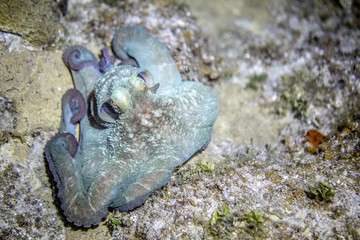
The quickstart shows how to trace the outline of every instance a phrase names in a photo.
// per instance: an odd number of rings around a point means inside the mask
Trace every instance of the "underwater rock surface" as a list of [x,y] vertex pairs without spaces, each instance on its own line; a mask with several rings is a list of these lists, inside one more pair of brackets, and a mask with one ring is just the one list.
[[[5,176],[4,185],[10,186],[1,191],[0,209],[2,217],[0,235],[7,239],[31,238],[42,239],[172,239],[185,238],[200,239],[309,238],[359,238],[359,189],[358,173],[359,151],[359,53],[359,31],[354,17],[360,1],[246,1],[212,1],[212,4],[195,1],[190,5],[173,1],[123,1],[75,0],[69,2],[69,7],[63,23],[68,32],[65,43],[50,51],[42,51],[26,48],[19,37],[6,33],[0,33],[1,52],[0,97],[12,100],[11,108],[16,111],[18,119],[14,130],[0,148],[0,176]],[[56,133],[61,113],[60,97],[74,85],[60,57],[68,45],[82,45],[94,52],[100,52],[101,47],[109,47],[115,29],[125,24],[137,24],[147,29],[167,46],[184,80],[200,81],[212,89],[218,98],[219,116],[214,126],[212,140],[207,148],[175,171],[167,185],[152,194],[144,205],[129,212],[112,211],[106,221],[97,226],[86,230],[73,227],[63,216],[58,199],[54,194],[56,186],[51,182],[52,176],[46,169],[43,153],[45,144]],[[323,137],[319,144],[310,132]]]
[[13,1],[0,0],[0,30],[3,31],[13,33],[21,36],[27,40],[32,45],[36,47],[41,47],[50,45],[58,40],[59,36],[63,34],[64,30],[60,23],[60,11],[54,1],[50,0],[29,1],[25,0],[11,0]]

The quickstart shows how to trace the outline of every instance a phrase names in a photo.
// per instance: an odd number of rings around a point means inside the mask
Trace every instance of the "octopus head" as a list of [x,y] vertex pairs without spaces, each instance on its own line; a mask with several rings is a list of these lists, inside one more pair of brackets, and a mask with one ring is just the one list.
[[159,84],[154,85],[154,81],[150,72],[136,67],[125,65],[115,67],[101,77],[95,86],[94,93],[95,101],[92,102],[92,114],[94,118],[100,125],[107,126],[114,124],[120,119],[122,115],[134,109],[138,103],[145,99],[150,97],[149,94],[155,94]]

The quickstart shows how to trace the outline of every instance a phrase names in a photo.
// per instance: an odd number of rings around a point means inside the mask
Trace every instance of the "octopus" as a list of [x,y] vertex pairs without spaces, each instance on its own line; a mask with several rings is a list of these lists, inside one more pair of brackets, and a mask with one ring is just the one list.
[[[49,140],[45,148],[45,156],[55,181],[62,210],[68,221],[77,226],[90,227],[98,224],[108,215],[109,209],[128,211],[142,205],[154,191],[164,186],[169,180],[175,168],[181,165],[197,152],[205,148],[211,139],[212,127],[217,117],[217,105],[216,96],[201,83],[190,81],[183,81],[177,67],[166,46],[154,36],[140,26],[123,26],[116,31],[112,43],[114,58],[106,47],[101,50],[100,60],[84,47],[75,45],[68,48],[63,55],[63,61],[70,70],[75,87],[67,91],[62,98],[62,113],[59,132]],[[122,62],[119,66],[114,65],[117,57]],[[78,136],[76,134],[76,124],[80,124]]]

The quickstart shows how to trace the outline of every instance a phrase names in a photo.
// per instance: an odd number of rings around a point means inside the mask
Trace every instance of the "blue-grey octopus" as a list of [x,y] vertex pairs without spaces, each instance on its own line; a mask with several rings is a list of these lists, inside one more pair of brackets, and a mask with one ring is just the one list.
[[[178,69],[167,48],[154,36],[139,26],[123,26],[116,31],[112,44],[113,53],[121,60],[122,65],[114,66],[115,59],[105,47],[99,61],[86,47],[76,46],[69,47],[63,54],[63,60],[71,72],[76,88],[68,90],[62,98],[62,116],[59,131],[48,143],[45,150],[45,155],[57,186],[62,209],[68,220],[78,226],[88,227],[98,224],[108,213],[108,208],[124,211],[133,209],[143,204],[153,191],[165,185],[169,180],[175,168],[182,164],[198,151],[206,147],[211,137],[213,124],[217,117],[217,104],[215,95],[199,82],[182,81]],[[75,127],[80,122],[79,142],[75,136]]]

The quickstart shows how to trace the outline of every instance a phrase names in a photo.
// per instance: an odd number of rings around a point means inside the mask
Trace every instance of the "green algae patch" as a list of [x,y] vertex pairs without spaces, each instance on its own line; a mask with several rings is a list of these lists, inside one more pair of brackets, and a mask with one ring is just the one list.
[[216,224],[218,220],[225,221],[231,214],[229,210],[225,207],[224,206],[223,210],[215,210],[213,214],[210,222],[211,224],[212,225]]
[[262,216],[258,213],[254,211],[251,211],[245,214],[243,214],[236,212],[232,212],[224,206],[219,209],[215,210],[210,221],[210,225],[208,234],[211,238],[216,239],[230,239],[235,236],[240,237],[238,238],[251,236],[254,239],[260,239],[264,234],[264,229],[263,225],[264,221]]
[[268,75],[267,73],[264,73],[260,74],[255,74],[252,76],[250,78],[246,86],[251,89],[253,90],[257,90],[259,86],[260,85],[265,82],[268,77]]
[[327,202],[331,201],[331,198],[335,196],[335,193],[333,189],[326,185],[320,182],[319,181],[318,186],[315,187],[309,186],[309,190],[305,192],[309,198]]
[[114,230],[118,229],[118,228],[126,226],[125,222],[124,224],[123,221],[119,218],[117,216],[116,218],[112,212],[107,219],[105,223],[105,224],[108,228],[111,235],[114,231]]
[[246,214],[243,218],[249,225],[255,225],[260,224],[264,222],[263,219],[263,217],[259,214],[253,211],[250,211],[250,212]]
[[213,172],[215,168],[215,165],[212,163],[204,162],[200,162],[196,165],[198,165],[198,170],[202,172]]

